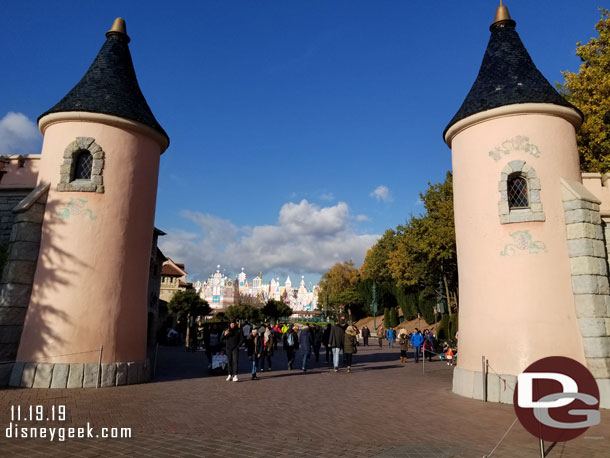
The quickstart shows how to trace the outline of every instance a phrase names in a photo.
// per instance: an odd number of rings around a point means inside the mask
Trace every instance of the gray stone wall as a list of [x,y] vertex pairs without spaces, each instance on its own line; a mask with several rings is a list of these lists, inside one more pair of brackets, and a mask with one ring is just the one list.
[[30,363],[18,362],[14,364],[10,376],[9,385],[13,387],[32,388],[86,388],[107,387],[150,382],[151,372],[151,367],[148,359],[139,361],[112,363],[102,363],[100,367],[97,363]]
[[608,255],[607,244],[610,239],[606,236],[608,232],[604,227],[600,213],[600,201],[580,183],[561,179],[566,227],[576,313],[583,340],[585,356],[588,367],[598,382],[602,407],[610,408],[610,288],[608,274]]
[[[9,239],[8,258],[0,279],[0,362],[8,363],[15,360],[32,289],[40,245],[42,224],[49,185],[41,185],[32,191],[12,209],[14,219]],[[6,385],[12,369],[12,364],[3,364],[0,368],[0,386]]]
[[15,219],[15,215],[12,211],[19,202],[24,199],[31,190],[32,189],[19,189],[15,190],[4,190],[0,191],[0,245],[8,245],[11,232]]

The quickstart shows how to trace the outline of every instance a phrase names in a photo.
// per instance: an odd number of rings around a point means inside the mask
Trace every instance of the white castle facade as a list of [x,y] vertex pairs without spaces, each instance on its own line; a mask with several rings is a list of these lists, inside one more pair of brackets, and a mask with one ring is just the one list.
[[318,285],[312,286],[311,282],[306,287],[303,275],[297,289],[293,287],[289,275],[282,286],[279,277],[273,279],[268,283],[263,283],[262,272],[249,280],[243,268],[234,280],[224,274],[218,264],[216,272],[210,275],[205,282],[198,281],[194,283],[195,290],[199,293],[200,297],[208,302],[214,311],[222,311],[239,302],[240,297],[255,304],[263,304],[270,299],[285,302],[297,314],[316,311],[318,303]]

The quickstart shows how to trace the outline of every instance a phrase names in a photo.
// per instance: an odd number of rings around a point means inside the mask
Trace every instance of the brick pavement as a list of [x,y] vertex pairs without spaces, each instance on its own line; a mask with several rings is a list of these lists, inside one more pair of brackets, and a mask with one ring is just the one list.
[[[159,358],[157,378],[153,383],[112,388],[68,390],[9,389],[0,392],[0,456],[80,456],[212,457],[315,456],[437,458],[462,457],[482,457],[490,451],[515,419],[513,407],[461,398],[450,391],[452,368],[441,362],[426,363],[426,374],[422,373],[422,365],[410,361],[404,366],[398,362],[398,350],[360,347],[352,373],[335,373],[322,364],[307,372],[280,370],[286,367],[284,354],[280,349],[274,357],[274,371],[261,373],[258,381],[250,381],[245,354],[240,355],[241,382],[226,382],[224,377],[211,377],[206,374],[204,353],[188,353],[176,348],[163,348]],[[47,426],[81,426],[89,422],[94,427],[132,427],[134,436],[129,439],[71,439],[64,442],[51,442],[40,439],[5,439],[5,428],[9,425],[10,405],[65,405],[68,413],[67,421],[40,423]],[[556,446],[548,457],[610,457],[610,412],[602,410],[602,423],[574,441]],[[493,457],[538,457],[538,442],[517,423]]]

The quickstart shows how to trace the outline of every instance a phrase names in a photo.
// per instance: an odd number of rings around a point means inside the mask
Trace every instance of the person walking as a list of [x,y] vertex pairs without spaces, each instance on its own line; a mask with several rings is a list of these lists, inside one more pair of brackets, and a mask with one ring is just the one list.
[[276,322],[274,326],[272,327],[273,335],[273,348],[275,352],[277,350],[278,342],[281,340],[282,336],[281,328],[279,326],[277,322]]
[[307,364],[309,356],[311,352],[312,342],[312,338],[309,327],[307,324],[298,332],[298,340],[300,349],[303,354],[302,361],[302,365],[301,369],[305,372],[307,369]]
[[222,335],[223,340],[225,341],[229,375],[226,380],[236,382],[238,381],[237,373],[238,371],[238,366],[239,348],[243,343],[244,337],[242,331],[237,327],[235,319],[229,323],[229,328],[224,331]]
[[245,338],[249,338],[251,333],[252,327],[246,319],[244,326],[242,328],[243,333]]
[[292,370],[292,366],[294,362],[296,350],[299,348],[298,334],[296,333],[292,324],[290,324],[283,338],[283,346],[287,356],[288,370]]
[[274,350],[276,346],[276,342],[273,330],[272,330],[271,326],[268,325],[265,332],[263,336],[263,355],[261,359],[261,372],[264,372],[265,364],[265,360],[267,360],[268,366],[268,371],[272,371],[272,358]]
[[418,363],[420,355],[422,343],[423,343],[424,339],[419,329],[415,327],[415,331],[411,337],[410,342],[414,349],[414,357],[415,363]]
[[332,325],[329,322],[325,328],[322,334],[322,342],[325,347],[326,353],[326,363],[329,364],[330,362],[331,346],[330,348],[329,342]]
[[338,373],[339,365],[339,360],[340,352],[344,345],[345,334],[342,326],[337,322],[331,327],[329,338],[329,345],[332,350],[333,362],[334,371]]
[[404,328],[400,330],[399,335],[398,342],[400,349],[400,358],[402,364],[406,363],[408,346],[409,342],[406,329],[405,330]]
[[312,347],[316,363],[319,362],[319,357],[320,349],[322,342],[322,329],[317,325],[313,324],[310,326],[310,330],[312,337]]
[[424,340],[423,345],[423,356],[425,359],[426,355],[431,363],[434,350],[434,337],[432,333],[427,329],[425,329],[423,335]]
[[263,351],[263,337],[259,335],[258,330],[254,327],[246,343],[247,351],[249,360],[252,364],[251,375],[252,380],[257,380],[258,378],[256,374],[262,357]]
[[383,344],[383,339],[385,334],[383,328],[384,327],[380,327],[377,332],[377,336],[379,348],[381,349]]
[[350,373],[351,371],[352,359],[352,355],[357,352],[357,332],[353,326],[348,326],[345,332],[344,337],[344,352],[345,360],[347,368],[347,372]]
[[368,340],[370,336],[370,332],[369,328],[365,325],[363,327],[361,332],[363,340],[363,344],[364,346],[368,346]]
[[389,328],[386,332],[386,337],[388,341],[388,344],[389,348],[394,348],[394,344],[396,337],[396,332],[394,328]]

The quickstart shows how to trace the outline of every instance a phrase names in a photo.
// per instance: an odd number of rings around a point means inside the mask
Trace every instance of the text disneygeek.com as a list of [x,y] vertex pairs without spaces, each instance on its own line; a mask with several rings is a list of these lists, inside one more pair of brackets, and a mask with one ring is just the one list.
[[132,437],[132,429],[127,427],[103,427],[96,430],[88,421],[85,426],[50,426],[34,425],[33,422],[64,422],[67,418],[65,405],[54,406],[32,405],[25,407],[13,404],[10,409],[11,422],[4,430],[5,439],[43,439],[62,442],[67,439],[84,438],[122,439]]
[[131,438],[131,428],[102,427],[97,433],[88,421],[86,426],[78,427],[61,427],[31,426],[25,427],[11,422],[5,430],[5,437],[9,439],[13,438],[17,439],[36,438],[47,439],[52,442],[55,441],[63,442],[67,439],[80,438]]

